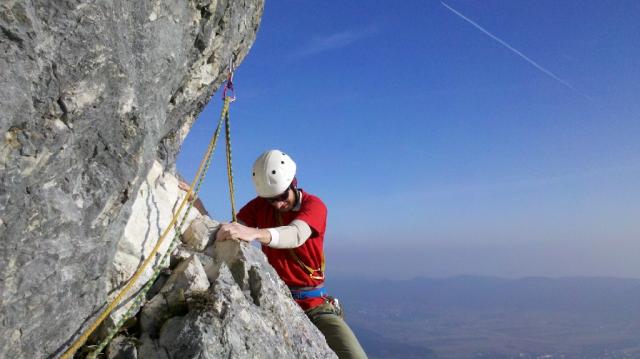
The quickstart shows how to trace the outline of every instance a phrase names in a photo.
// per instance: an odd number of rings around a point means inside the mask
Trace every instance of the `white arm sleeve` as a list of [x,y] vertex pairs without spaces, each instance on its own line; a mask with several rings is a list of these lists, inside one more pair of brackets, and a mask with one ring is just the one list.
[[310,226],[305,222],[301,220],[294,220],[288,225],[268,229],[271,234],[271,241],[268,245],[269,247],[278,248],[295,248],[300,246],[305,243],[312,233]]

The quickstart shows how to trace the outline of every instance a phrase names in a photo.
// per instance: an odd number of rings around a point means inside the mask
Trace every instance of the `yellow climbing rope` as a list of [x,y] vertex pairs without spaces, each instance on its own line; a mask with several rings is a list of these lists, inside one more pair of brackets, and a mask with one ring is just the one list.
[[231,208],[231,212],[232,222],[237,222],[236,213],[235,202],[235,198],[232,166],[231,145],[230,122],[228,111],[227,110],[225,117],[226,150],[227,170],[227,175],[229,187],[230,202]]
[[[215,131],[186,194],[168,225],[162,233],[155,246],[127,284],[121,290],[93,322],[71,345],[60,358],[65,359],[72,358],[76,352],[88,339],[121,301],[137,281],[149,265],[155,258],[165,239],[171,230],[176,224],[185,205],[190,203],[179,225],[176,229],[176,233],[168,251],[159,263],[163,263],[166,257],[170,252],[176,239],[180,233],[179,229],[185,220],[199,191],[204,178],[209,168],[223,122],[225,121],[227,169],[232,210],[232,220],[236,221],[235,205],[231,161],[230,125],[229,116],[229,104],[236,99],[226,95],[226,90],[230,88],[233,92],[232,81],[233,68],[232,65],[223,96],[224,102],[220,118]],[[123,323],[130,311],[128,311],[111,333],[89,356],[94,357],[100,352]],[[148,282],[143,289],[137,296],[135,300],[139,301],[150,287]],[[150,280],[151,283],[159,271],[159,267]]]

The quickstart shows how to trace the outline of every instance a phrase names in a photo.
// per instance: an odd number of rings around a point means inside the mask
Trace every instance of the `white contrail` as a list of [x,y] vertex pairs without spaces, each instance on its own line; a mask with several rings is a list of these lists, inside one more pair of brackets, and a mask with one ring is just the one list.
[[574,91],[580,95],[590,100],[594,100],[592,98],[585,94],[580,91],[570,84],[564,80],[560,78],[550,71],[546,69],[501,39],[494,35],[472,20],[462,14],[445,3],[441,1],[441,4],[449,10],[481,31],[488,36],[496,41],[516,54],[536,68],[555,80],[565,86]]

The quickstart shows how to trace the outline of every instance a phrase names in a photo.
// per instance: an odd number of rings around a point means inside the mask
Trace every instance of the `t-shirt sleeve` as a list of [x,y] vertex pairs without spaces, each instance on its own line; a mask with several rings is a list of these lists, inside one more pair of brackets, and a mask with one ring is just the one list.
[[237,219],[243,222],[246,226],[251,227],[257,227],[256,208],[256,201],[252,200],[240,209],[240,210],[237,214]]
[[318,197],[313,197],[308,200],[303,202],[299,213],[296,217],[296,219],[301,220],[307,223],[313,231],[313,236],[325,232],[327,212],[327,209],[325,205]]

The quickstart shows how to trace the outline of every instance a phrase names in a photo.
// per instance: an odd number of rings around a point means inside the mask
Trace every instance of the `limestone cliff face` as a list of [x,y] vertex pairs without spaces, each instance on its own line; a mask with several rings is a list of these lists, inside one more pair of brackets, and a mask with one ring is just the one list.
[[237,65],[247,53],[255,37],[263,7],[263,0],[7,0],[0,5],[0,192],[0,357],[15,358],[54,357],[104,303],[113,286],[111,270],[135,201],[153,164],[157,163],[163,171],[171,171],[178,148],[192,122],[224,78],[230,59]]

